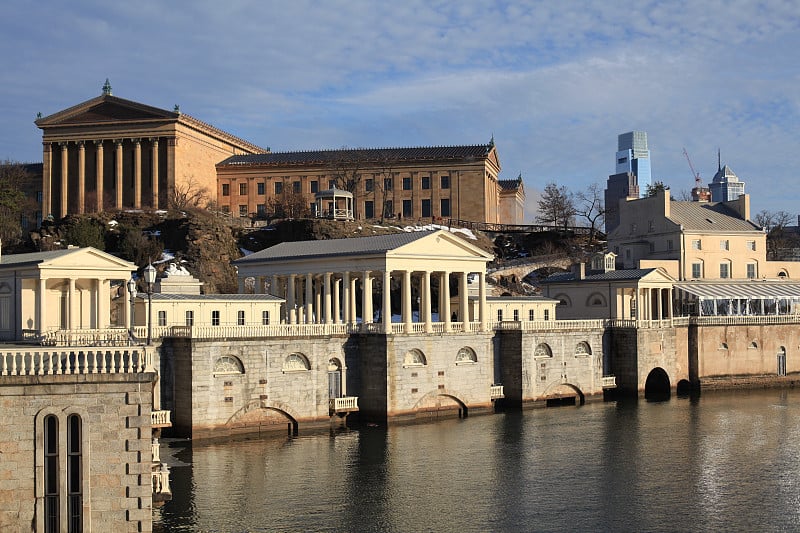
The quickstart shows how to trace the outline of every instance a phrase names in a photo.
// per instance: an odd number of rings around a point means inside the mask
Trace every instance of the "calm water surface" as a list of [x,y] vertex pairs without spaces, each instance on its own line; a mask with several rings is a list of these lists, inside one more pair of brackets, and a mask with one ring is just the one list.
[[785,531],[800,530],[800,391],[770,391],[704,394],[700,399],[676,398],[666,402],[595,403],[579,407],[555,408],[391,428],[367,427],[338,434],[189,446],[177,441],[161,453],[171,465],[174,500],[155,513],[155,532],[324,531]]

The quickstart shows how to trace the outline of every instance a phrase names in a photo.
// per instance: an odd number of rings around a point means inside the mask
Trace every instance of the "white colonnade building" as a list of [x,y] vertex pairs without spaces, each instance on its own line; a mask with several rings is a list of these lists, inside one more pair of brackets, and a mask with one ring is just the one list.
[[[488,327],[485,274],[487,263],[493,258],[491,254],[447,231],[440,230],[432,232],[411,232],[360,238],[282,243],[234,261],[238,271],[240,294],[252,289],[256,293],[266,293],[283,298],[282,321],[289,324],[360,324],[363,332],[392,333],[471,331],[486,331]],[[478,320],[472,322],[459,311],[468,309],[468,281],[476,278],[479,286]],[[452,294],[457,294],[460,302],[455,313],[450,310]]]

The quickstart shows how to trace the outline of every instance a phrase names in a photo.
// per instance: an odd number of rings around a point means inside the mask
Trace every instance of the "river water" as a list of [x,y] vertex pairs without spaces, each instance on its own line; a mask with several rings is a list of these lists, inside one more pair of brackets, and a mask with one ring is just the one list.
[[238,532],[243,531],[678,531],[800,531],[800,390],[706,393],[699,398],[674,398],[664,402],[632,401],[543,409],[397,427],[364,427],[339,433],[189,446],[186,442],[172,441],[161,457],[171,465],[174,500],[154,513],[154,531]]

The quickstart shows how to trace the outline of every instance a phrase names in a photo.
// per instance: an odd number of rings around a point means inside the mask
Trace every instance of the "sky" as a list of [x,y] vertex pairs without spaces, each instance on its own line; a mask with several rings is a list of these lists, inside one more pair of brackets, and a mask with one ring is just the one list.
[[38,112],[46,116],[100,95],[104,80],[110,79],[114,95],[171,111],[177,103],[181,111],[272,151],[480,144],[495,140],[505,180],[522,175],[527,193],[526,222],[533,222],[537,194],[551,181],[576,193],[614,173],[618,134],[634,130],[647,131],[653,176],[679,195],[695,186],[684,149],[706,184],[717,170],[718,156],[745,182],[753,214],[766,210],[800,214],[798,183],[800,147],[800,3],[793,1],[575,1],[511,2],[485,0],[435,1],[213,1],[137,2],[5,0],[0,13],[0,159],[41,162],[41,132],[33,123]]

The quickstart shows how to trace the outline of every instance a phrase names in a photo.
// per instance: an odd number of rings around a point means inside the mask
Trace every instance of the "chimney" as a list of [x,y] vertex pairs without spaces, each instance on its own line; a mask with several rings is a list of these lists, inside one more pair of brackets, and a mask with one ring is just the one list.
[[576,263],[572,265],[572,271],[574,275],[576,280],[583,280],[585,277],[585,267],[584,263]]

